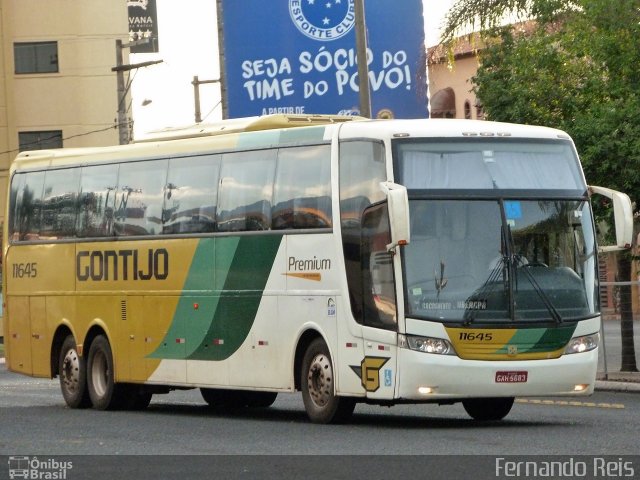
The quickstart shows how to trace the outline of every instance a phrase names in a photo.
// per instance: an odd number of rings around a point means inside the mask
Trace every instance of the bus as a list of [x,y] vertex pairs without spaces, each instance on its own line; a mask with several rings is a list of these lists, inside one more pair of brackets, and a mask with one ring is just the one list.
[[145,409],[154,394],[198,387],[205,402],[215,408],[267,408],[279,393],[300,392],[307,415],[315,423],[348,422],[357,403],[392,405],[402,403],[462,404],[473,420],[500,420],[508,414],[517,396],[588,396],[594,391],[600,329],[596,229],[590,201],[592,191],[608,196],[616,214],[616,249],[631,245],[631,203],[625,194],[587,185],[572,140],[562,131],[542,127],[458,120],[370,120],[350,117],[274,115],[164,131],[145,141],[123,146],[21,152],[12,164],[4,244],[5,339],[8,370],[26,375],[59,379],[63,399],[71,408]]

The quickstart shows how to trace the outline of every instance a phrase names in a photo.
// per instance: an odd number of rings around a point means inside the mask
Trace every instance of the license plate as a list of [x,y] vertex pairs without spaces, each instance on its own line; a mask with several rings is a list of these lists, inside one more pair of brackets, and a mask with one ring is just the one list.
[[495,377],[495,383],[523,383],[527,382],[528,376],[528,371],[497,371]]

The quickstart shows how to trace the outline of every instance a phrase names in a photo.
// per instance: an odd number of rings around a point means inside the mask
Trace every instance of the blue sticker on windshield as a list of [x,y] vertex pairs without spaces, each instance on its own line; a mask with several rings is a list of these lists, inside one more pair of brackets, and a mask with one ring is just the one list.
[[504,201],[505,211],[507,219],[518,219],[522,218],[521,202],[517,201]]

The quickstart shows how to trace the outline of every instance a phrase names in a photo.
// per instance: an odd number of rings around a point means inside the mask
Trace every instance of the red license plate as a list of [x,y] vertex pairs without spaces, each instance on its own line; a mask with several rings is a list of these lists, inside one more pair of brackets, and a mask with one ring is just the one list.
[[527,382],[528,376],[528,371],[497,371],[495,377],[495,383],[523,383]]

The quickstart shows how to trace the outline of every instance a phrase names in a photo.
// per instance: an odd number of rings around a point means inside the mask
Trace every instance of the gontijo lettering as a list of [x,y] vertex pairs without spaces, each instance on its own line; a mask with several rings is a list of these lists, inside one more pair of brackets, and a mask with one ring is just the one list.
[[165,248],[159,249],[147,249],[146,253],[138,250],[107,250],[103,251],[97,250],[91,251],[85,250],[77,252],[76,259],[76,273],[78,281],[139,280],[165,280],[169,274],[169,253]]

